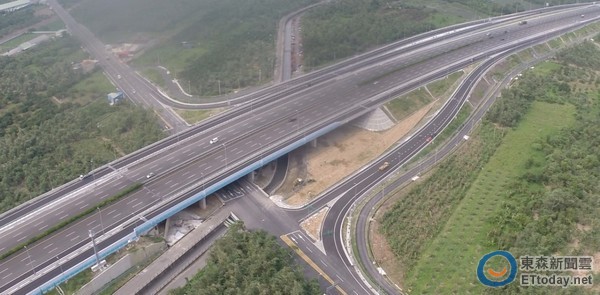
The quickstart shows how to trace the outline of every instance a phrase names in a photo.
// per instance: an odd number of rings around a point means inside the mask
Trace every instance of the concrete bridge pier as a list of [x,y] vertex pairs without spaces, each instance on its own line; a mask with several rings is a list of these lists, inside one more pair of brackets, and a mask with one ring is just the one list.
[[207,209],[206,208],[206,198],[203,199],[199,201],[199,206],[201,210]]
[[171,219],[170,217],[166,219],[165,224],[165,228],[164,232],[163,237],[166,241],[167,237],[167,235],[170,227],[171,225]]
[[248,174],[247,175],[247,179],[250,183],[254,183],[256,171],[253,171]]
[[316,148],[317,146],[317,138],[314,138],[316,139],[311,140],[310,145],[311,147]]

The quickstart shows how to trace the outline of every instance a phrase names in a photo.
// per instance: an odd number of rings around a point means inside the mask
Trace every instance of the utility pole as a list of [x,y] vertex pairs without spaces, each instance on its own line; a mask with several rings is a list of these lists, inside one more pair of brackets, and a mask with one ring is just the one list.
[[260,68],[259,68],[258,72],[259,76],[259,82],[263,81],[262,80],[262,72]]
[[218,89],[219,95],[221,95],[221,91],[220,80],[216,80],[218,81]]
[[96,258],[96,263],[99,269],[101,269],[100,261],[97,249],[97,247],[92,230],[89,230],[89,237],[91,238],[93,246],[95,258]]

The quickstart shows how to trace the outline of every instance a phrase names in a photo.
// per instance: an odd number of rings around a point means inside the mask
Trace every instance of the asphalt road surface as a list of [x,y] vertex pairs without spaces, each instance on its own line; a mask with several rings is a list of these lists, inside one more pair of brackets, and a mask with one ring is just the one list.
[[[475,32],[447,39],[439,38],[436,44],[423,47],[416,52],[387,56],[365,67],[321,81],[302,90],[273,101],[242,115],[234,122],[228,121],[216,127],[178,140],[173,146],[111,172],[105,176],[90,182],[71,196],[63,197],[62,201],[48,204],[44,214],[36,214],[11,222],[1,230],[2,235],[9,237],[0,244],[0,252],[18,244],[17,240],[44,230],[43,226],[53,224],[90,206],[102,199],[135,182],[145,182],[144,188],[110,207],[100,210],[95,214],[30,247],[29,249],[2,262],[0,277],[1,291],[39,270],[44,266],[55,263],[81,245],[87,243],[86,233],[90,228],[99,232],[118,225],[130,218],[135,217],[144,209],[190,187],[200,189],[214,183],[225,175],[309,133],[333,122],[345,122],[362,114],[389,98],[413,88],[427,81],[459,69],[469,63],[472,56],[484,58],[486,52],[503,50],[514,46],[521,39],[526,40],[534,37],[537,33],[581,21],[579,17],[581,11],[571,11],[569,17],[549,16],[547,21],[540,19],[531,20],[526,27],[513,23],[505,27],[493,29],[493,33],[500,33],[508,28],[509,32],[505,36],[510,40],[488,39],[485,32]],[[592,17],[598,14],[598,8],[586,8],[586,15]],[[210,144],[207,140],[219,136],[218,144]],[[35,275],[36,281],[43,281],[47,275]],[[145,178],[149,172],[156,173],[153,178]],[[162,208],[145,216],[149,218],[156,214]],[[108,237],[104,245],[119,236]],[[89,252],[85,252],[77,257],[89,256]],[[131,231],[131,225],[121,232]],[[77,261],[70,260],[62,266]],[[187,194],[176,200],[191,196]],[[423,142],[414,142],[416,147]]]

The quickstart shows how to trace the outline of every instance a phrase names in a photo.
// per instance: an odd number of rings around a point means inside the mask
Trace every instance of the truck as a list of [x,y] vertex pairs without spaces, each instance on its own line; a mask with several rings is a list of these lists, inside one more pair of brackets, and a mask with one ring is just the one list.
[[389,167],[389,161],[388,163],[387,161],[383,163],[379,168],[380,171],[382,171],[386,169],[387,169],[388,165]]
[[518,24],[523,25],[527,24],[527,20],[524,20],[522,21]]

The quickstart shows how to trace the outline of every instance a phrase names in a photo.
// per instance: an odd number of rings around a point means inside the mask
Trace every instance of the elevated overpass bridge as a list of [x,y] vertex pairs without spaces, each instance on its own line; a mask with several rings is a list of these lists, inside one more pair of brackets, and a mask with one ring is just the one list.
[[[104,198],[116,190],[135,182],[145,181],[144,189],[106,209],[96,217],[104,217],[107,227],[86,219],[56,234],[55,241],[45,240],[35,245],[35,263],[29,271],[27,265],[18,265],[24,256],[24,252],[3,262],[2,266],[14,265],[15,275],[5,277],[1,283],[0,292],[15,290],[22,292],[46,290],[77,272],[94,264],[85,233],[91,228],[106,233],[99,239],[100,255],[105,256],[124,246],[158,223],[186,207],[196,203],[210,194],[284,154],[372,110],[391,98],[471,64],[519,46],[529,46],[596,20],[600,12],[596,6],[587,6],[558,14],[551,13],[530,19],[527,26],[519,25],[516,20],[499,21],[468,32],[445,32],[439,36],[431,36],[381,52],[360,68],[351,68],[326,78],[318,78],[300,85],[293,91],[281,90],[259,102],[244,106],[245,112],[239,112],[235,120],[213,119],[207,129],[187,131],[114,163],[97,172],[97,180],[86,184],[72,184],[79,190],[66,197],[74,213],[79,208],[85,208],[82,195],[92,201]],[[50,223],[67,213],[67,209],[48,201],[45,206],[48,214],[35,219],[32,215],[26,223],[15,217],[6,219],[13,228],[3,228],[3,234],[13,233],[16,228],[25,229],[40,222]],[[19,238],[15,238],[0,246],[9,249]],[[56,261],[62,261],[64,272],[57,271]],[[579,16],[583,8],[588,18],[583,21]],[[210,144],[207,139],[220,137],[216,144]],[[145,177],[150,172],[157,174],[147,182]],[[490,39],[486,33],[505,36]],[[106,221],[111,214],[112,221]],[[60,257],[53,257],[57,251]]]

